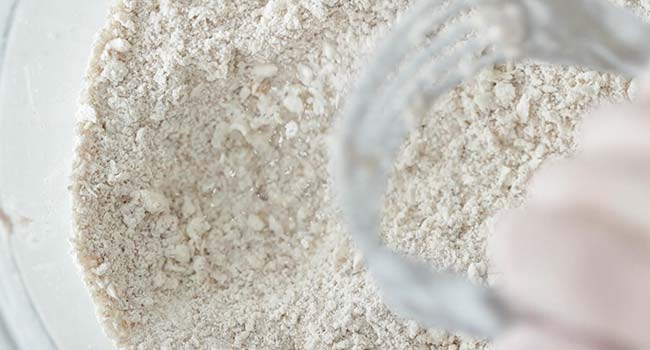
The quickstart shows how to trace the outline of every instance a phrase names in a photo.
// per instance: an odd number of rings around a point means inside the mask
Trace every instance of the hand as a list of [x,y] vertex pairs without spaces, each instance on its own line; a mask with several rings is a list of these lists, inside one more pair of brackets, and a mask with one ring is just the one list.
[[496,350],[587,350],[650,349],[650,223],[650,99],[637,103],[605,109],[586,122],[579,151],[574,159],[545,167],[531,182],[527,207],[507,213],[500,221],[496,231],[490,239],[489,250],[498,277],[498,283],[507,297],[525,317],[496,343]]

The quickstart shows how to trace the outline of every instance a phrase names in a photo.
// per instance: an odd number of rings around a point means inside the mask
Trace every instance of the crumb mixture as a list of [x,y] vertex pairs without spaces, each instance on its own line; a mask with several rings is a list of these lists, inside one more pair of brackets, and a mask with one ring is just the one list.
[[[382,303],[366,275],[360,255],[352,248],[332,199],[327,167],[329,138],[334,120],[375,42],[411,1],[403,0],[182,0],[120,0],[114,7],[94,49],[81,102],[78,147],[73,179],[75,222],[75,250],[104,328],[122,349],[425,349],[466,350],[490,347],[484,342],[425,328],[393,316]],[[433,266],[461,272],[477,283],[488,283],[489,268],[484,253],[489,218],[502,208],[520,204],[528,177],[547,158],[565,155],[573,149],[575,130],[584,111],[599,101],[627,99],[628,82],[616,76],[570,68],[524,63],[490,68],[444,97],[428,115],[421,117],[396,166],[385,205],[384,236],[391,248],[428,260]]]

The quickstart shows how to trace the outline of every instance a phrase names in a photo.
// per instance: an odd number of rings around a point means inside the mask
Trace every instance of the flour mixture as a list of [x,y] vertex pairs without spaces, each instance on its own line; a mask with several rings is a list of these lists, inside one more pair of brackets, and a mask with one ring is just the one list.
[[[409,4],[407,0],[386,0],[240,0],[121,0],[114,8],[94,47],[80,112],[80,139],[73,179],[76,236],[73,244],[106,331],[123,349],[481,349],[490,346],[483,342],[420,327],[392,315],[380,300],[365,273],[362,261],[343,230],[329,185],[328,144],[335,118],[376,40]],[[384,239],[396,250],[428,260],[433,266],[465,273],[475,283],[487,283],[492,275],[483,251],[490,219],[499,209],[520,204],[528,177],[544,160],[571,152],[576,128],[584,111],[599,101],[627,99],[628,82],[613,75],[527,63],[494,67],[445,96],[428,115],[421,117],[401,156],[387,196]]]

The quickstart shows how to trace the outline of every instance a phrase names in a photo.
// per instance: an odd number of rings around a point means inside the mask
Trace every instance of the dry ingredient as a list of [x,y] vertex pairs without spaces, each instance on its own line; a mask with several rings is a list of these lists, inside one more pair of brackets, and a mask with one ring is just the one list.
[[[96,43],[81,100],[78,149],[73,178],[75,221],[74,247],[105,330],[123,349],[482,349],[490,346],[484,342],[419,327],[392,315],[380,300],[342,226],[328,185],[328,144],[334,119],[375,41],[407,6],[408,0],[239,0],[121,0],[114,8]],[[520,204],[528,177],[546,159],[570,153],[582,112],[599,101],[627,99],[628,82],[613,75],[527,62],[487,70],[443,98],[429,114],[420,119],[397,164],[386,201],[385,239],[396,250],[428,260],[433,266],[465,273],[475,283],[487,283],[490,271],[484,252],[490,217],[503,208]],[[625,1],[644,12],[649,1]]]

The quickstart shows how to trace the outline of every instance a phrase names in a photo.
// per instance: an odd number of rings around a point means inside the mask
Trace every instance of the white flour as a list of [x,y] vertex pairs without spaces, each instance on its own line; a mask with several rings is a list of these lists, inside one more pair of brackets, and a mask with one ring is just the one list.
[[[344,231],[330,196],[327,147],[332,123],[377,35],[407,6],[408,1],[330,0],[185,0],[122,0],[113,10],[93,53],[82,102],[79,145],[73,183],[76,223],[75,249],[105,328],[123,349],[481,349],[485,343],[426,329],[393,317],[380,301]],[[501,208],[520,204],[528,176],[547,158],[570,153],[577,124],[583,111],[599,100],[625,100],[629,83],[612,75],[528,63],[490,69],[441,100],[431,114],[423,118],[401,155],[386,203],[385,238],[394,249],[429,260],[434,266],[466,273],[473,282],[484,283],[490,270],[483,253],[489,218]]]

